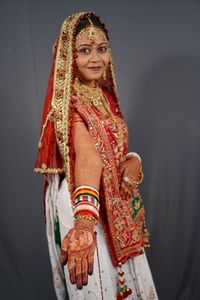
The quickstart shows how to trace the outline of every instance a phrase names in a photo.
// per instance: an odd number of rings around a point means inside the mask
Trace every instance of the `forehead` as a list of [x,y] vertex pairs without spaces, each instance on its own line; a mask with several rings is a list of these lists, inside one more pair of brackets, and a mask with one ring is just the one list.
[[108,43],[107,39],[104,33],[101,29],[93,27],[92,30],[95,33],[94,38],[91,39],[91,32],[90,27],[83,29],[78,35],[76,39],[76,45],[77,47],[83,44],[95,45],[95,44],[97,45],[104,42],[107,43]]

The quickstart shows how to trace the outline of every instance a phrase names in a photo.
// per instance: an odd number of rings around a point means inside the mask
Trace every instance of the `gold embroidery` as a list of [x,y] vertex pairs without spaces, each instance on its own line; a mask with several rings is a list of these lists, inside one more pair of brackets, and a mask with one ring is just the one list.
[[40,137],[38,145],[39,149],[42,145],[42,140],[44,133],[44,131],[48,123],[48,121],[53,120],[53,109],[51,109],[46,118],[45,122],[42,127],[42,131]]
[[[77,22],[84,13],[78,13],[80,14],[73,15],[66,20],[64,22],[62,26],[59,40],[57,53],[55,65],[54,84],[52,106],[56,113],[58,117],[55,121],[57,141],[60,149],[61,154],[63,158],[68,180],[70,180],[70,176],[69,147],[69,117],[71,94],[71,89],[73,78],[73,56],[74,32],[75,26]],[[64,70],[68,70],[67,72]]]
[[45,168],[47,169],[41,168],[34,168],[34,171],[37,173],[43,173],[41,174],[46,173],[64,173],[64,169],[56,168]]

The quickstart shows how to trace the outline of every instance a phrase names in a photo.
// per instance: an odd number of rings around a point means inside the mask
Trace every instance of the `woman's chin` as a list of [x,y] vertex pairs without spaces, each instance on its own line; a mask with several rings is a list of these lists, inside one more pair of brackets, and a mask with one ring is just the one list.
[[88,80],[97,80],[101,78],[102,76],[102,72],[95,72],[88,74],[87,79]]
[[102,76],[102,74],[96,74],[92,76],[90,76],[89,80],[91,81],[95,80],[99,80]]
[[93,74],[89,76],[78,76],[79,78],[80,79],[86,82],[90,82],[99,80],[102,76],[102,74]]

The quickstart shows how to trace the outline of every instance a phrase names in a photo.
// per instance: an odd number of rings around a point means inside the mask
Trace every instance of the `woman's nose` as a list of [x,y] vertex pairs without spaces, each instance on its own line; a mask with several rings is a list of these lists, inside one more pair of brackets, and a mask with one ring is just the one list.
[[91,61],[94,62],[100,61],[100,57],[98,51],[95,49],[93,49],[91,53]]

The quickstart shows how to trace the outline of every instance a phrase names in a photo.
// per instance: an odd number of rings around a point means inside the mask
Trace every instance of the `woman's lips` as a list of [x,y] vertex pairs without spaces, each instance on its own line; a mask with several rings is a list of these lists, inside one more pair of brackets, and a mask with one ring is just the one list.
[[99,71],[103,68],[100,66],[96,66],[98,67],[88,67],[89,70],[97,72],[95,71]]

